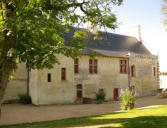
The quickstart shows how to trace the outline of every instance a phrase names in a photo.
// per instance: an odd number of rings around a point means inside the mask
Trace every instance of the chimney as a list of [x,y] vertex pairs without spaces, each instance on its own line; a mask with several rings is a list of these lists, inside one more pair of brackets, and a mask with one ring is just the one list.
[[139,41],[142,42],[141,31],[141,26],[142,25],[138,24],[138,31]]

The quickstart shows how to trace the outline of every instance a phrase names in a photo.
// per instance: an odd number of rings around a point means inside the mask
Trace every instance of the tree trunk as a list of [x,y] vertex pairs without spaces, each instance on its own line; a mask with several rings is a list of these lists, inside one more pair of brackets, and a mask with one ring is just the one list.
[[4,96],[5,94],[5,90],[6,90],[9,79],[10,74],[12,70],[11,67],[12,63],[10,61],[8,62],[3,64],[3,66],[1,68],[2,72],[1,70],[0,79],[0,119],[1,117],[1,109],[3,101]]
[[[14,34],[7,36],[8,31],[6,28],[3,32],[3,37],[0,43],[1,43],[0,55],[0,118],[1,116],[1,109],[3,101],[3,100],[9,79],[9,77],[14,69],[16,62],[15,63],[15,58],[12,57],[12,55],[10,55],[10,51],[16,44],[16,27],[10,30],[12,30]],[[8,18],[16,18],[16,9],[11,5],[9,5],[7,1],[5,1],[0,3],[1,4],[2,14],[2,18],[4,27],[5,29],[5,23]]]
[[27,98],[29,95],[29,86],[30,74],[30,68],[28,66],[27,71]]

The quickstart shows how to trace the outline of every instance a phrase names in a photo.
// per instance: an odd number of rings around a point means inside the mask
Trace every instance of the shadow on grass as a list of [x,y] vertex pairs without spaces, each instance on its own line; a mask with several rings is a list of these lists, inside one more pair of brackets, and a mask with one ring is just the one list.
[[[52,121],[48,121],[31,123],[20,124],[16,125],[0,126],[0,128],[66,128],[85,127],[83,128],[94,126],[98,128],[167,128],[167,117],[166,113],[167,109],[166,110],[167,106],[162,107],[154,108],[141,109],[126,111],[119,112],[108,114],[99,115],[86,117],[80,117],[64,119]],[[146,113],[156,115],[154,116],[145,116],[148,114]],[[158,113],[158,117],[157,115]]]
[[145,128],[167,128],[167,116],[140,116],[142,117],[138,117],[130,119],[129,120],[122,123],[125,128],[142,128],[140,127]]
[[[99,128],[167,128],[167,116],[142,116],[140,117],[130,118],[126,118],[108,119],[91,119],[90,117],[74,118],[60,120],[52,121],[42,122],[27,124],[23,124],[7,126],[0,126],[0,128],[66,128],[85,127],[85,128],[89,126],[96,126]],[[118,124],[121,126],[113,126],[113,124]],[[99,116],[94,116],[97,117],[101,117]],[[98,126],[98,125],[102,125],[103,126]],[[106,125],[108,126],[105,126]]]

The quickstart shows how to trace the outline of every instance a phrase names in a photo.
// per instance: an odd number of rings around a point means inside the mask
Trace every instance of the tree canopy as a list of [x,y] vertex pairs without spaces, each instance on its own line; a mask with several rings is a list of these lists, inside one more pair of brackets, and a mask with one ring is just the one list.
[[162,12],[164,15],[164,25],[167,26],[167,0],[163,0],[163,3]]
[[66,56],[74,57],[76,55],[76,51],[83,49],[82,39],[86,33],[82,31],[74,32],[73,39],[66,43],[72,43],[74,47],[66,47],[64,39],[63,34],[68,32],[72,26],[80,26],[84,24],[90,23],[94,27],[101,27],[113,29],[117,28],[117,19],[115,15],[112,11],[112,7],[121,5],[122,0],[0,0],[0,106],[1,104],[5,89],[6,89],[10,74],[16,69],[17,65],[17,60],[25,63],[27,67],[31,67],[32,69],[36,69],[51,68],[54,63],[58,63],[56,56],[56,54],[62,54]]
[[[83,37],[84,33],[80,32],[75,33],[74,40],[70,41],[70,43],[75,43],[74,48],[65,47],[64,42],[63,33],[69,31],[71,26],[78,26],[82,24],[90,23],[94,26],[105,27],[113,29],[117,27],[116,17],[111,10],[113,5],[120,5],[122,2],[122,0],[11,0],[9,1],[5,0],[1,0],[2,6],[1,12],[0,33],[1,47],[0,51],[2,56],[2,52],[6,49],[8,53],[7,57],[15,59],[18,58],[21,62],[25,62],[27,65],[31,65],[32,68],[38,68],[52,67],[52,64],[58,62],[54,54],[63,54],[67,56],[72,56],[75,54],[75,50],[79,50],[84,45],[81,45],[81,37]],[[12,42],[10,41],[7,42],[4,38],[10,40],[12,36]]]

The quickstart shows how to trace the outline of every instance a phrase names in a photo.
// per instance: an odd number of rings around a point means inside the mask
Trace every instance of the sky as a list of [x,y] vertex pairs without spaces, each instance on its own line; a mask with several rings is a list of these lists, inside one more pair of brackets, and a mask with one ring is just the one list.
[[150,50],[152,54],[157,55],[159,55],[160,65],[160,71],[167,71],[167,32],[163,23],[164,17],[164,16],[161,11],[162,6],[163,4],[163,0],[124,0],[122,5],[119,7],[113,8],[114,13],[116,14],[118,19],[119,25],[117,29],[113,32],[116,33],[131,36],[138,38],[138,29],[137,25],[140,24],[141,26],[141,34],[143,42],[144,45]]

